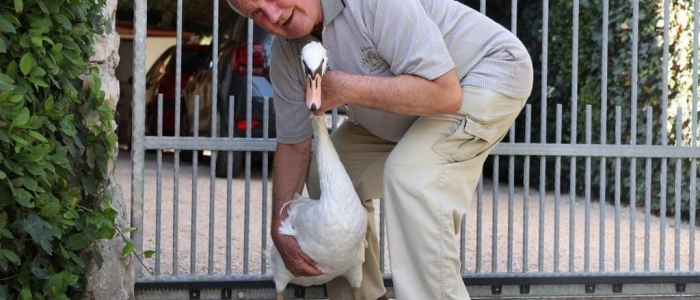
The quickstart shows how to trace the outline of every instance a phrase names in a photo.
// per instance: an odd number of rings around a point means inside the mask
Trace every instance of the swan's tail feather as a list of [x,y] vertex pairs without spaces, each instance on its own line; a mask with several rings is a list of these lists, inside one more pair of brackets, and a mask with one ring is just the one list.
[[293,227],[291,223],[290,218],[286,218],[281,224],[279,229],[279,233],[282,234],[290,236],[296,236],[296,231]]

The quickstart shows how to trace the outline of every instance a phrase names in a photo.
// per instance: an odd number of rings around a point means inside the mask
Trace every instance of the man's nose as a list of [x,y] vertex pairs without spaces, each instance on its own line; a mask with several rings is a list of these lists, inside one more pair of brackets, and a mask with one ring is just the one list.
[[262,9],[267,16],[270,22],[276,24],[280,21],[280,17],[282,14],[282,10],[278,7],[272,3],[268,3],[268,5],[265,5]]

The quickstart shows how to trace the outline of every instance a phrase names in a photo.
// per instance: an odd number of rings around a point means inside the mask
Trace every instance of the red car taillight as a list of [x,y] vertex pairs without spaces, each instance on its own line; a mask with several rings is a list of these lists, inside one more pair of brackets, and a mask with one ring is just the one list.
[[[240,131],[245,131],[247,126],[246,120],[237,120],[235,124],[237,129]],[[254,119],[252,119],[251,122],[251,129],[253,129],[257,128],[260,124],[260,120]]]
[[[247,75],[247,70],[248,46],[244,44],[235,47],[232,52],[231,63],[233,70],[238,73],[243,75]],[[265,76],[265,51],[262,45],[258,44],[253,44],[252,63],[252,74],[256,76]]]

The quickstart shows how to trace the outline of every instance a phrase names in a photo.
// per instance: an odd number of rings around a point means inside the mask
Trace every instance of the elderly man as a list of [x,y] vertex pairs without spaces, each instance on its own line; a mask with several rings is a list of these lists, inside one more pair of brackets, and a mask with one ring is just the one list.
[[[370,216],[367,237],[369,244],[364,265],[362,291],[366,299],[385,299],[385,291],[378,263],[379,251],[372,199],[383,198],[386,203],[387,233],[396,299],[470,299],[461,277],[459,250],[456,245],[462,218],[469,208],[484,162],[490,151],[504,136],[524,105],[531,91],[533,74],[531,59],[520,41],[506,29],[479,13],[454,0],[229,0],[234,9],[278,37],[273,43],[271,72],[277,118],[277,148],[273,177],[273,205],[271,237],[284,258],[286,267],[296,276],[311,276],[320,274],[311,259],[302,252],[294,238],[279,234],[277,229],[286,215],[283,205],[303,189],[305,182],[311,197],[318,196],[319,190],[315,166],[310,154],[312,133],[303,94],[304,75],[300,59],[300,50],[309,41],[319,41],[328,49],[329,69],[322,81],[323,101],[316,114],[345,105],[350,118],[331,135],[333,142]],[[342,277],[327,284],[330,299],[350,299],[350,287]]]

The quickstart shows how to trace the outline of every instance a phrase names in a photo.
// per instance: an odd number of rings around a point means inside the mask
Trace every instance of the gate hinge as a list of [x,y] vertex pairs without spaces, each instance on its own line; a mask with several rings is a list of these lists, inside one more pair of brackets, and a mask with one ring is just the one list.
[[622,288],[623,284],[621,283],[616,283],[612,285],[612,292],[615,293],[622,293]]
[[586,284],[585,287],[585,292],[588,294],[595,293],[595,284]]
[[678,283],[680,284],[676,284],[676,292],[680,293],[684,293],[686,290],[686,284],[684,283]]

